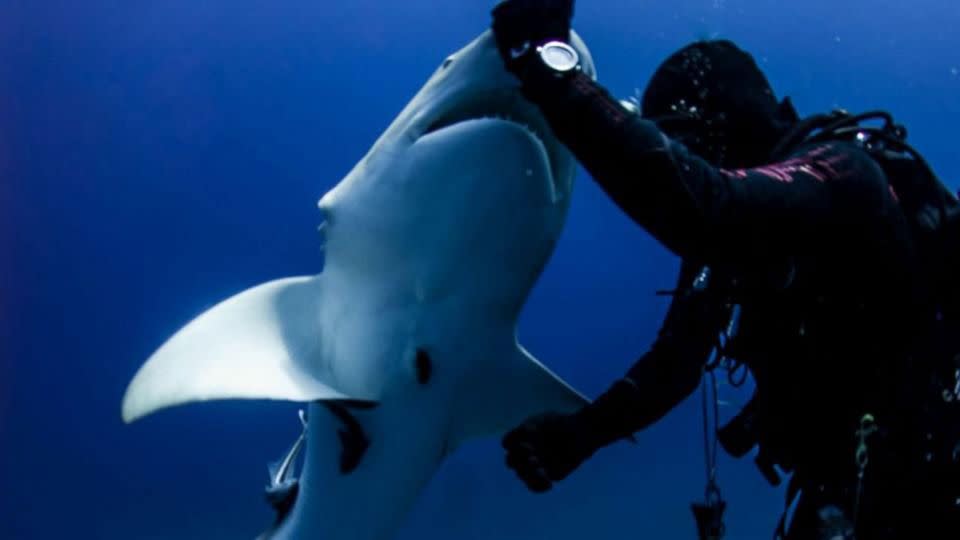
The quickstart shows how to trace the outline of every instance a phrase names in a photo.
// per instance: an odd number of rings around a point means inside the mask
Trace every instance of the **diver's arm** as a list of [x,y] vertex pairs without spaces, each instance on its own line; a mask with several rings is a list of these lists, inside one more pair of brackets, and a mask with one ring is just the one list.
[[680,179],[681,164],[676,161],[671,142],[653,123],[642,119],[619,103],[606,89],[581,72],[565,79],[530,77],[524,80],[524,90],[528,98],[539,106],[556,136],[572,153],[598,184],[622,210],[673,252],[682,256],[694,255],[691,248],[705,227],[704,219],[693,194]]
[[827,145],[778,163],[752,169],[728,171],[714,167],[664,135],[655,124],[630,111],[583,71],[575,70],[560,75],[539,59],[535,45],[553,40],[570,41],[574,0],[505,0],[494,8],[491,28],[506,69],[519,78],[523,93],[542,110],[557,137],[568,147],[596,181],[627,214],[673,252],[683,257],[716,262],[723,257],[733,261],[758,250],[772,254],[796,254],[833,238],[838,230],[887,210],[891,203],[886,180],[880,168],[863,152],[851,146]]
[[831,237],[838,228],[873,216],[891,203],[887,182],[881,170],[869,156],[852,145],[826,143],[780,162],[751,169],[727,170],[714,167],[662,133],[655,124],[626,109],[600,85],[581,72],[565,79],[530,78],[525,83],[525,94],[540,107],[558,138],[567,146],[594,179],[619,207],[675,254],[713,262],[761,250],[773,253],[796,253]]
[[655,423],[691,394],[699,384],[705,364],[729,316],[729,310],[719,298],[706,291],[692,289],[691,285],[700,268],[685,261],[674,297],[654,344],[629,368],[624,377],[616,382],[592,403],[576,414],[583,422],[593,446],[599,448],[629,436]]
[[729,310],[722,300],[707,290],[691,289],[691,282],[700,267],[686,262],[682,268],[678,289],[654,346],[630,368],[625,377],[615,383],[595,401],[573,414],[547,413],[529,418],[504,436],[503,445],[506,451],[506,463],[532,491],[541,492],[551,489],[552,483],[567,477],[599,449],[640,430],[655,422],[693,392],[701,378],[704,365],[729,314]]

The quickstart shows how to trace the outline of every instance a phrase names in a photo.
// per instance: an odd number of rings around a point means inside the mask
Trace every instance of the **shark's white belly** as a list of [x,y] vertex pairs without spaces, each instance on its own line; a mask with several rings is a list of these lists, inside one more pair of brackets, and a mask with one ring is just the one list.
[[444,433],[445,411],[432,405],[429,399],[405,396],[399,399],[383,402],[377,409],[354,413],[371,442],[356,470],[344,475],[339,469],[342,448],[337,433],[344,426],[321,405],[311,405],[306,451],[310,458],[300,479],[300,493],[293,511],[273,538],[284,540],[318,539],[327,540],[388,540],[394,533],[443,458],[446,448]]

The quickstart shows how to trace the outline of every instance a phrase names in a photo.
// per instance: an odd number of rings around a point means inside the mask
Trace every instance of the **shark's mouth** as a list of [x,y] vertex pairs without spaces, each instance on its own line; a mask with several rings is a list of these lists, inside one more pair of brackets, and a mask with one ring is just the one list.
[[537,107],[527,100],[515,90],[503,90],[476,96],[472,99],[462,102],[441,114],[428,124],[421,136],[425,136],[467,121],[486,119],[492,119],[511,123],[524,128],[531,137],[542,145],[550,164],[551,182],[555,183],[560,180],[560,166],[562,159],[562,150],[545,119]]

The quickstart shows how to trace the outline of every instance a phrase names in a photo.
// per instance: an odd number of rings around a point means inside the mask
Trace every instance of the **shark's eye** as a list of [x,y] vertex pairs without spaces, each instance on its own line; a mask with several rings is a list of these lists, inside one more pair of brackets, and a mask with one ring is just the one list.
[[454,60],[453,57],[447,57],[449,58],[445,59],[441,65],[441,70],[446,69],[452,64]]

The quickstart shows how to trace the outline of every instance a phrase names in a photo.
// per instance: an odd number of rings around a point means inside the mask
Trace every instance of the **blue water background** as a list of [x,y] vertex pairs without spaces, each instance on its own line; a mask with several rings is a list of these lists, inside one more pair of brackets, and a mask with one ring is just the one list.
[[[127,427],[120,422],[119,403],[126,384],[139,365],[169,334],[206,307],[259,281],[320,270],[315,201],[345,175],[444,57],[485,29],[490,1],[167,0],[163,1],[3,0],[0,11],[0,538],[130,540],[251,538],[271,520],[261,494],[267,460],[275,459],[298,432],[294,405],[254,403],[206,404],[170,410]],[[676,0],[668,2],[582,0],[575,24],[592,48],[602,81],[622,97],[643,86],[656,64],[672,50],[697,37],[732,37],[756,55],[780,94],[791,94],[803,114],[841,106],[852,110],[887,107],[909,126],[912,139],[952,187],[960,177],[956,148],[960,114],[960,3],[951,0],[770,2],[766,0]],[[607,448],[549,496],[531,496],[504,469],[498,443],[492,439],[470,443],[454,454],[435,477],[398,537],[402,539],[678,539],[695,537],[688,506],[704,487],[698,396],[629,444]],[[649,346],[666,304],[652,292],[672,285],[677,261],[617,211],[587,177],[581,174],[562,241],[522,315],[521,340],[542,360],[591,396],[600,392]],[[722,459],[720,476],[729,502],[730,539],[767,538],[781,506],[781,492],[768,487],[749,462]]]

